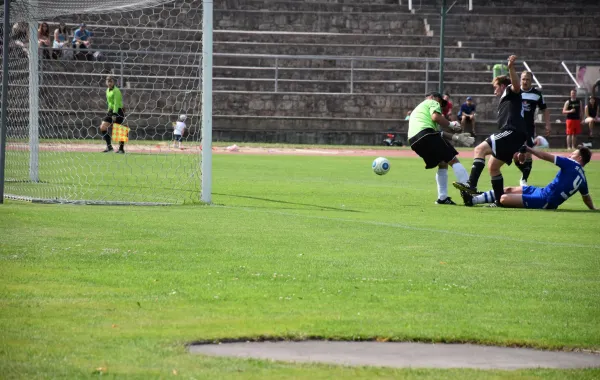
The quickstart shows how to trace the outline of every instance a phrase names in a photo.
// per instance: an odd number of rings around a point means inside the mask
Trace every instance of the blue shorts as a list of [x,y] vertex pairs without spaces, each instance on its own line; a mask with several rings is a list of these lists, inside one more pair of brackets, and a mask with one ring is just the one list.
[[547,198],[543,191],[543,188],[532,186],[523,186],[522,198],[523,202],[525,208],[532,209],[544,209],[549,208]]
[[176,141],[181,142],[182,140],[182,135],[174,134],[173,135],[173,140]]

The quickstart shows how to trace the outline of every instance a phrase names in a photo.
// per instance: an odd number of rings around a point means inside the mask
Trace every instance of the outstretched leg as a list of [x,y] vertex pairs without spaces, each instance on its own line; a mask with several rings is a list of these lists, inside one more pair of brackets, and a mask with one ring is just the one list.
[[474,149],[474,159],[469,178],[467,182],[465,183],[459,181],[454,183],[454,187],[462,191],[465,191],[471,194],[477,194],[477,189],[478,181],[482,172],[485,167],[485,157],[493,152],[492,151],[491,147],[486,140],[480,144]]
[[436,180],[438,191],[438,198],[435,203],[438,204],[446,204],[455,205],[455,204],[448,195],[448,163],[442,162],[438,165],[438,169],[436,175]]
[[503,194],[500,199],[500,202],[502,206],[512,208],[524,208],[523,198],[522,194]]
[[452,168],[456,177],[457,181],[463,183],[468,181],[469,176],[465,168],[459,160],[458,157],[454,157],[449,163],[449,164]]

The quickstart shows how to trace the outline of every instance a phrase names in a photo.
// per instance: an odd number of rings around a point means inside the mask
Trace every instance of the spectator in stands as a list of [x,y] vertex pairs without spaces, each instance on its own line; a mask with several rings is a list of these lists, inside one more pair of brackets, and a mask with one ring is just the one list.
[[588,105],[585,108],[585,122],[589,127],[589,134],[590,140],[593,136],[593,129],[596,123],[600,123],[600,108],[598,104],[597,100],[594,96],[590,96]]
[[470,132],[473,137],[476,133],[475,124],[475,115],[476,107],[471,97],[470,96],[466,98],[466,102],[462,104],[458,113],[458,117],[460,121],[462,129],[466,132],[466,128],[467,124],[470,124],[471,130]]
[[52,45],[51,43],[49,26],[46,22],[42,22],[38,28],[37,34],[38,40],[38,46],[42,51],[44,59],[51,59],[50,49],[49,49]]
[[28,49],[29,44],[28,31],[28,24],[24,22],[14,23],[12,30],[12,38],[15,44],[21,48],[27,56],[29,54]]
[[404,121],[405,120],[409,120],[410,118],[410,116],[412,112],[412,110],[411,110],[407,111]]
[[72,43],[73,47],[76,51],[75,52],[75,58],[82,55],[77,53],[82,53],[86,59],[91,60],[92,58],[91,54],[88,53],[88,49],[89,49],[91,45],[91,41],[92,33],[86,29],[86,23],[81,23],[78,28],[74,33],[74,37]]
[[534,139],[534,146],[539,149],[540,148],[549,148],[549,143],[547,139],[545,137],[537,135]]
[[457,120],[456,116],[452,113],[453,105],[452,100],[451,102],[450,94],[446,91],[443,98],[446,102],[446,106],[444,107],[442,111],[443,115],[447,120],[452,121],[457,121]]
[[583,111],[581,100],[577,99],[577,92],[574,88],[570,93],[570,98],[565,103],[563,107],[562,113],[567,115],[566,126],[566,133],[567,149],[576,149],[576,136],[581,133],[581,123]]
[[53,59],[57,59],[63,55],[63,49],[68,47],[67,42],[68,35],[68,31],[64,22],[60,22],[59,26],[55,29],[54,34],[53,49]]
[[598,98],[598,95],[600,95],[600,91],[599,93],[600,87],[600,79],[598,79],[595,83],[592,88],[592,96],[596,98]]

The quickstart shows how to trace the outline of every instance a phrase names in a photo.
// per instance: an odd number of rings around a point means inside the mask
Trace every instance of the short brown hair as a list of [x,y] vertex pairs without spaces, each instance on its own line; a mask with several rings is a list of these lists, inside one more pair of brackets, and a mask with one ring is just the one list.
[[508,76],[504,75],[500,76],[498,76],[493,79],[492,84],[493,85],[499,85],[497,86],[503,85],[507,86],[511,84],[511,80]]
[[590,161],[592,154],[591,150],[588,148],[581,145],[579,146],[578,147],[579,155],[580,155],[582,159],[583,165],[584,166]]
[[521,75],[525,74],[529,76],[532,80],[533,78],[533,73],[530,71],[524,70],[521,74]]

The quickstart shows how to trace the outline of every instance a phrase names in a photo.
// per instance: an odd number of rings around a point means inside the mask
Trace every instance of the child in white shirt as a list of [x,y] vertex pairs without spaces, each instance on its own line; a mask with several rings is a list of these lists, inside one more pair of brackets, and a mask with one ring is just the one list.
[[182,139],[186,126],[185,121],[187,118],[187,116],[182,114],[181,116],[180,114],[178,121],[173,123],[174,130],[173,133],[173,147],[175,147],[175,142],[177,142],[178,146],[176,147],[181,148],[181,143]]

